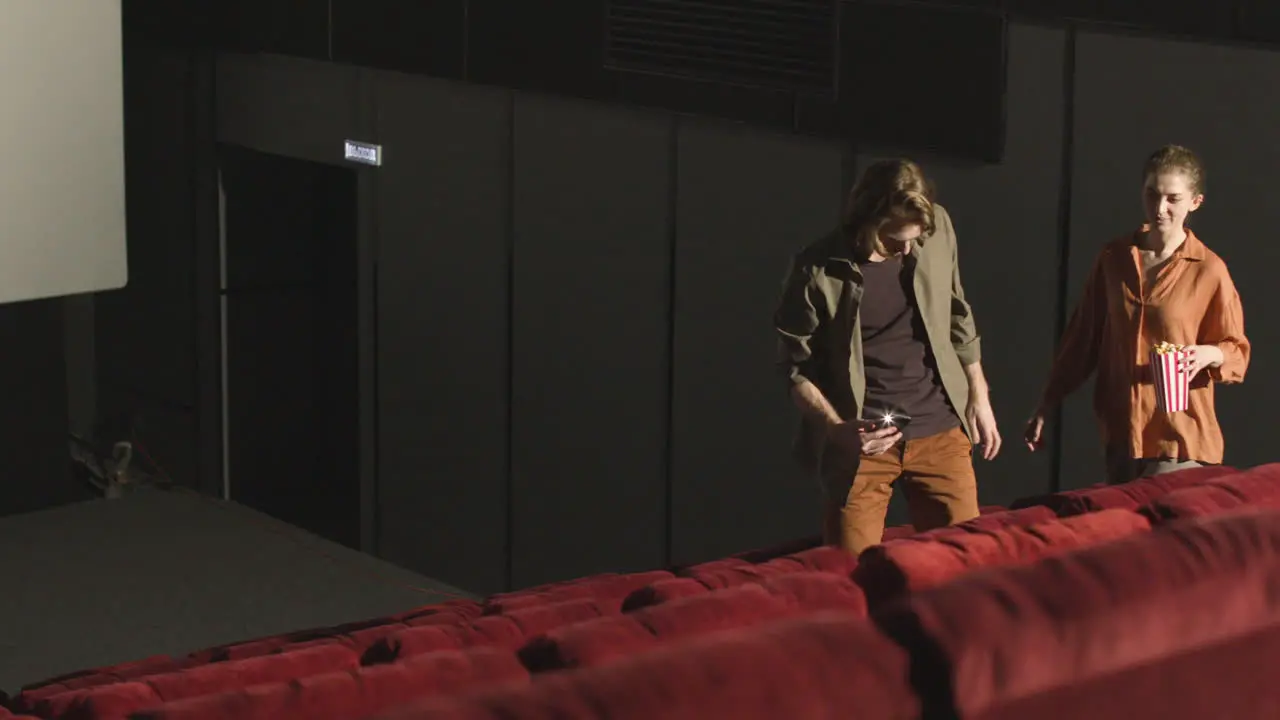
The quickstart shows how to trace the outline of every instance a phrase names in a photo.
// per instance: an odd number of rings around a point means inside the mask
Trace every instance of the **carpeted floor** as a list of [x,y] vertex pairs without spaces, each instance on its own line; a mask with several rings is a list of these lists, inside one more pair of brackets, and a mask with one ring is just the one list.
[[181,492],[148,491],[115,500],[97,500],[31,514],[0,518],[0,690],[16,692],[22,685],[62,673],[159,654],[184,653],[209,646],[281,632],[380,616],[469,594],[322,539],[238,505]]

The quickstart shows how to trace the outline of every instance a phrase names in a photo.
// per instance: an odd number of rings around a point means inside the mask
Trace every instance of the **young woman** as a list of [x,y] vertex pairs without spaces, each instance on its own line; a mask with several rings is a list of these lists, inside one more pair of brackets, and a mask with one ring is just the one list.
[[[1171,144],[1150,155],[1143,172],[1143,202],[1147,223],[1137,230],[1105,245],[1087,280],[1082,297],[1064,333],[1043,397],[1026,429],[1025,439],[1032,452],[1041,446],[1045,416],[1096,371],[1094,406],[1106,449],[1108,482],[1117,483],[1199,464],[1221,464],[1225,445],[1214,407],[1214,383],[1241,383],[1250,358],[1250,345],[1245,336],[1241,301],[1224,262],[1185,225],[1204,200],[1205,172],[1194,152]],[[1153,346],[1164,342],[1185,346],[1191,386],[1187,411],[1170,413],[1159,410],[1148,357]]]

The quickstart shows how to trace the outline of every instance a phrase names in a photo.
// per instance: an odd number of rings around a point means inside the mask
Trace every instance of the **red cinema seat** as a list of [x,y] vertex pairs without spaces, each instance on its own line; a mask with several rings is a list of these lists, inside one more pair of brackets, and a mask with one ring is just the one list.
[[894,720],[919,717],[919,702],[910,688],[908,661],[901,649],[864,621],[846,616],[818,615],[699,638],[645,653],[626,661],[546,676],[527,686],[481,693],[409,707],[382,716],[383,720],[511,720],[520,719],[559,720],[709,720],[716,717],[737,720],[779,720],[785,718],[856,718],[860,720]]
[[1026,508],[996,511],[961,523],[916,534],[908,537],[925,537],[972,532],[981,532],[1008,527],[1021,527],[1054,519],[1056,515],[1048,508],[1034,506]]
[[1057,516],[1066,517],[1107,509],[1136,509],[1165,494],[1182,488],[1191,487],[1238,472],[1235,468],[1228,466],[1205,466],[1142,478],[1120,485],[1096,485],[1086,488],[1027,498],[1014,503],[1013,508],[1037,506],[1049,507]]
[[705,585],[694,578],[682,577],[676,577],[657,582],[636,590],[624,602],[622,608],[624,613],[632,612],[638,609],[680,598],[706,594],[712,591]]
[[815,572],[803,572],[772,578],[759,584],[764,590],[781,598],[806,612],[840,612],[862,617],[867,613],[868,605],[865,593],[852,579],[844,575]]
[[839,547],[829,546],[820,546],[788,556],[799,562],[801,566],[809,570],[848,576],[857,565],[857,557]]
[[37,715],[49,719],[74,718],[78,720],[125,720],[131,713],[158,706],[164,702],[222,692],[255,684],[292,680],[335,670],[358,667],[359,658],[351,649],[336,643],[286,653],[203,665],[174,672],[147,676],[138,680],[67,692],[43,699],[37,706]]
[[1100,512],[1047,521],[1023,527],[1008,526],[983,532],[954,533],[926,539],[904,539],[869,548],[862,554],[853,578],[864,590],[872,607],[878,607],[905,594],[944,583],[978,568],[1027,564],[1046,557],[1149,530],[1151,525],[1143,515],[1126,510],[1107,510]]
[[1021,566],[970,574],[953,582],[915,593],[872,614],[883,631],[903,644],[912,656],[917,689],[930,704],[926,716],[973,718],[990,709],[1252,633],[1280,622],[1280,513],[1253,512],[1178,523],[1156,532],[1144,533]]
[[1268,464],[1217,478],[1202,484],[1175,491],[1156,499],[1143,508],[1143,512],[1156,523],[1184,518],[1208,516],[1245,507],[1264,508],[1280,508],[1280,464]]
[[974,720],[1079,720],[1134,720],[1138,718],[1159,718],[1163,720],[1205,720],[1211,718],[1238,720],[1267,720],[1280,717],[1280,683],[1275,682],[1274,659],[1280,656],[1280,626],[1273,627],[1182,653],[1174,653],[1150,662],[995,706],[978,715]]
[[[520,653],[527,666],[536,671],[575,667],[616,659],[624,654],[643,650],[659,643],[752,625],[767,620],[798,613],[800,609],[790,598],[773,593],[758,585],[744,585],[641,609],[623,616],[618,622],[597,622],[567,627],[532,640]],[[647,639],[639,631],[649,633]]]
[[133,720],[350,720],[362,718],[406,704],[431,698],[459,695],[474,689],[529,682],[529,674],[511,651],[488,648],[426,654],[397,663],[326,673],[292,681],[264,684],[166,703],[157,708],[134,715]]
[[602,611],[595,600],[584,599],[530,607],[501,614],[483,616],[466,625],[425,625],[406,628],[377,639],[363,654],[363,664],[375,664],[393,662],[431,652],[477,647],[496,647],[514,650],[522,646],[530,638],[560,627],[593,619],[609,614]]
[[1154,525],[1161,525],[1173,521],[1210,516],[1239,509],[1248,504],[1238,494],[1218,484],[1207,484],[1203,486],[1187,488],[1170,493],[1153,501],[1140,510]]
[[644,652],[658,646],[660,641],[648,628],[637,621],[632,613],[602,618],[556,629],[529,641],[518,653],[525,666],[535,673],[571,668],[595,666]]

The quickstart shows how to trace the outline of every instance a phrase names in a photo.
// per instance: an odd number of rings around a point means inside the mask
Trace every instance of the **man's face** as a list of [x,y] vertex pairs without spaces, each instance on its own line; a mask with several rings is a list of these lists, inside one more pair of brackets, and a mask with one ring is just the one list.
[[923,228],[917,223],[894,223],[885,226],[880,233],[880,239],[886,249],[891,256],[906,254],[910,252],[913,244],[922,234]]

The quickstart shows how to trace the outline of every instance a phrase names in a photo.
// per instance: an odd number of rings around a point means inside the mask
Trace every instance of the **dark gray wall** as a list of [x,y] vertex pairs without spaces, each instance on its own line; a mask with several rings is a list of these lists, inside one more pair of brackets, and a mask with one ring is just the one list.
[[670,118],[606,105],[521,94],[515,95],[512,174],[511,461],[511,582],[518,587],[581,574],[581,568],[643,569],[661,565],[665,561],[669,343],[671,270],[672,124]]
[[510,93],[394,73],[378,73],[374,81],[379,107],[376,135],[392,154],[376,174],[378,352],[378,424],[377,547],[381,556],[410,568],[427,569],[466,588],[500,588],[506,585],[508,560],[508,488],[509,430],[511,100]]
[[817,485],[796,471],[789,454],[794,421],[786,389],[772,366],[775,340],[769,324],[791,254],[828,231],[837,222],[841,205],[842,151],[835,144],[757,131],[744,126],[690,119],[681,121],[678,145],[674,383],[672,391],[673,450],[671,522],[673,561],[692,562],[720,556],[751,546],[812,534],[818,518]]
[[36,510],[85,498],[88,494],[70,480],[67,438],[68,424],[68,391],[64,347],[63,301],[59,298],[0,305],[0,342],[5,349],[0,355],[0,393],[5,400],[0,405],[0,427],[4,427],[0,448],[6,461],[0,475],[0,515]]
[[[183,54],[156,52],[130,55],[125,72],[127,211],[130,277],[126,288],[93,295],[94,335],[91,346],[96,372],[96,418],[109,424],[99,439],[108,442],[124,439],[131,419],[136,425],[137,438],[166,473],[195,482],[198,451],[197,382],[199,324],[195,322],[197,248],[192,236],[198,212],[192,178],[197,161],[193,139],[198,111],[194,95],[198,81],[192,60]],[[68,348],[69,365],[76,366],[85,352],[73,346]]]

